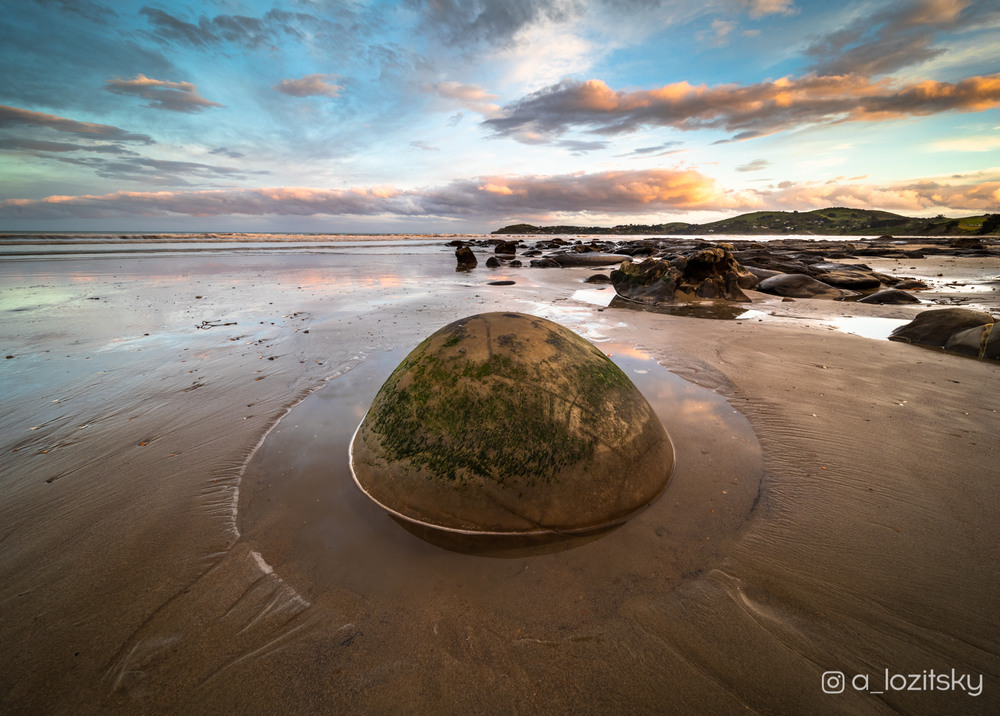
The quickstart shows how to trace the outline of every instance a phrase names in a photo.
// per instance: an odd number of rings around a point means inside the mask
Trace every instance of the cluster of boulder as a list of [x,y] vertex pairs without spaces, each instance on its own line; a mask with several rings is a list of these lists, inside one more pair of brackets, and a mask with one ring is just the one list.
[[[887,237],[871,240],[780,239],[768,242],[752,241],[710,242],[699,239],[655,238],[619,241],[596,239],[586,242],[555,238],[528,243],[519,239],[454,240],[459,271],[466,271],[478,265],[472,245],[491,251],[487,267],[521,267],[520,253],[535,268],[555,268],[571,266],[616,266],[609,278],[600,273],[587,281],[611,282],[618,296],[626,302],[657,306],[683,305],[698,301],[749,302],[748,289],[792,299],[855,300],[862,303],[889,304],[920,304],[913,292],[930,287],[922,281],[878,272],[856,259],[866,256],[915,260],[930,255],[1000,257],[1000,244],[978,238],[921,237],[915,245]],[[1000,332],[992,333],[993,318],[987,313],[962,309],[942,309],[919,314],[917,320],[894,333],[892,339],[933,346],[978,357],[996,358],[1000,345]]]
[[687,253],[659,259],[650,258],[640,263],[627,260],[611,273],[610,280],[618,295],[624,298],[640,302],[657,304],[702,299],[721,299],[731,301],[750,301],[742,289],[756,287],[759,283],[757,277],[736,261],[730,251],[720,246],[712,246]]
[[488,268],[498,268],[502,267],[519,268],[525,264],[516,256],[519,249],[531,268],[560,268],[574,266],[606,266],[616,264],[630,257],[626,254],[615,252],[615,243],[608,242],[573,243],[563,239],[556,238],[551,240],[541,241],[530,247],[523,246],[520,240],[511,241],[498,239],[478,240],[454,240],[448,243],[456,248],[457,271],[467,271],[478,267],[478,260],[471,247],[475,246],[483,248],[491,254],[485,263]]

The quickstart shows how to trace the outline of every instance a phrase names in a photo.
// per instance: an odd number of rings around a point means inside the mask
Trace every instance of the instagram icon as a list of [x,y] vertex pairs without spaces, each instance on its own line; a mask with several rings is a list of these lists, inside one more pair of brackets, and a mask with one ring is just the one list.
[[842,671],[827,671],[822,674],[822,689],[824,693],[831,694],[838,694],[843,692],[845,688],[845,677]]

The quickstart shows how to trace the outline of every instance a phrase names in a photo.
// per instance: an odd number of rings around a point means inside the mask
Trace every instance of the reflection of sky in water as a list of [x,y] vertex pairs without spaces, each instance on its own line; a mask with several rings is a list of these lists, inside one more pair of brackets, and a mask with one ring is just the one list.
[[573,300],[591,304],[603,307],[607,307],[615,296],[616,294],[613,288],[599,288],[597,289],[581,289],[574,292],[572,296]]
[[898,327],[909,323],[910,319],[904,319],[858,316],[842,317],[825,322],[843,332],[873,339],[886,340],[891,332]]

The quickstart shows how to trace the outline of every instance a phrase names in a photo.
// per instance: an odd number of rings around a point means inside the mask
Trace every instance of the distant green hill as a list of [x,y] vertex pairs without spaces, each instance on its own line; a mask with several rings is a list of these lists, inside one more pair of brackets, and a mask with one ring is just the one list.
[[676,222],[652,225],[627,224],[612,227],[548,226],[536,226],[529,224],[515,224],[496,230],[492,234],[589,234],[602,235],[668,234],[677,235],[708,234],[751,235],[794,234],[803,235],[892,235],[907,236],[996,234],[1000,229],[1000,214],[989,214],[951,219],[942,215],[932,218],[908,217],[885,211],[832,207],[808,212],[761,211],[703,224]]

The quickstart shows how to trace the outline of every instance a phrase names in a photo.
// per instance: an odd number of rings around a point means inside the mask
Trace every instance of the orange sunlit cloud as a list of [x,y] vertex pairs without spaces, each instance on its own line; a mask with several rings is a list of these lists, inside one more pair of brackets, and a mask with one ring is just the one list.
[[886,79],[876,80],[858,74],[788,77],[753,84],[695,85],[681,81],[650,90],[616,91],[600,80],[566,80],[507,105],[498,116],[483,122],[497,133],[516,137],[525,131],[550,137],[576,127],[606,134],[622,134],[643,127],[668,126],[683,130],[712,128],[738,132],[739,138],[769,134],[807,124],[849,121],[873,121],[948,112],[976,112],[1000,106],[1000,74],[972,77],[953,83],[930,80],[898,87]]

